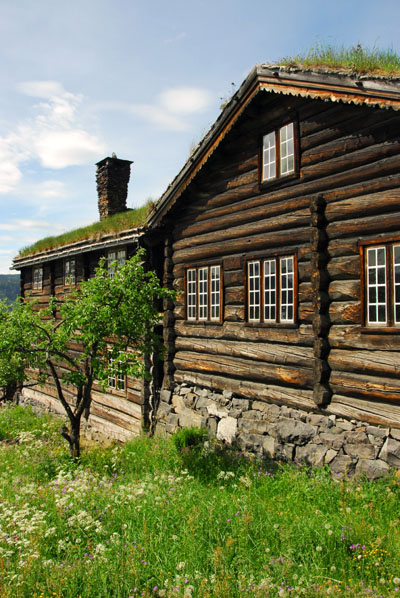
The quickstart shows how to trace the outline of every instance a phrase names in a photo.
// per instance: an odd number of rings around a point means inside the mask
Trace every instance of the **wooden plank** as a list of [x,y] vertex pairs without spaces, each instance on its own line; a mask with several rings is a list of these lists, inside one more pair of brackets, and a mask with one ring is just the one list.
[[211,339],[239,340],[264,343],[276,343],[292,345],[312,346],[313,340],[312,326],[303,324],[296,327],[285,328],[281,327],[255,326],[244,326],[240,323],[229,322],[225,321],[222,326],[216,325],[198,326],[187,322],[177,321],[175,324],[175,331],[178,336]]
[[396,351],[370,350],[357,350],[331,349],[329,356],[329,365],[333,370],[350,372],[360,374],[366,374],[375,376],[390,377],[399,377],[400,373],[400,352]]
[[332,300],[345,301],[345,300],[354,301],[360,301],[360,281],[352,280],[335,280],[330,283],[329,288],[329,295]]
[[335,394],[332,398],[331,402],[326,411],[331,414],[352,419],[356,419],[373,424],[399,428],[400,426],[400,406],[393,403],[389,404],[382,402],[376,402],[365,399],[343,396],[339,394]]
[[400,380],[396,380],[362,374],[332,370],[330,378],[330,385],[334,394],[363,398],[370,400],[379,400],[389,402],[396,402],[400,404]]
[[252,381],[240,380],[214,375],[211,376],[199,373],[177,371],[175,375],[175,380],[179,383],[187,382],[186,383],[219,390],[221,391],[226,390],[230,391],[241,397],[259,400],[264,400],[269,403],[284,405],[295,408],[300,408],[309,411],[315,411],[315,405],[312,398],[312,391],[301,389],[294,389],[287,387],[281,387],[270,384],[263,384]]
[[375,334],[373,328],[370,334],[367,332],[360,333],[360,324],[355,325],[333,325],[330,330],[329,335],[329,341],[332,348],[355,349],[385,349],[389,351],[400,351],[400,336],[396,334]]
[[[382,215],[386,213],[399,212],[400,206],[400,189],[390,189],[385,191],[372,193],[355,197],[353,197],[331,203],[327,207],[325,213],[328,223],[331,224],[338,221],[342,223],[344,220],[375,215]],[[332,226],[330,230],[335,230]]]
[[201,361],[204,353],[214,355],[222,355],[250,359],[258,361],[283,365],[296,365],[300,367],[312,368],[314,359],[312,348],[295,345],[280,344],[276,343],[270,344],[250,341],[246,342],[193,337],[178,337],[176,340],[176,347],[177,351],[184,350],[200,353],[199,358]]
[[337,301],[330,303],[329,312],[329,316],[332,324],[361,324],[361,305],[359,301],[355,302],[349,301],[342,302]]
[[238,378],[269,383],[281,384],[301,388],[311,388],[313,381],[313,376],[312,371],[306,368],[299,369],[295,367],[263,363],[248,359],[231,358],[231,357],[218,355],[218,356],[204,354],[199,359],[199,354],[191,351],[178,351],[175,356],[174,360],[174,364],[177,370],[193,371]]

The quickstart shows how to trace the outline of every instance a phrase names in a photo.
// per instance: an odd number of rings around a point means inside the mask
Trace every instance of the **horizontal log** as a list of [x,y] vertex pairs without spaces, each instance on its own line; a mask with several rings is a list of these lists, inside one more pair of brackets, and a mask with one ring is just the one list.
[[238,286],[234,287],[228,287],[224,289],[224,301],[225,305],[232,305],[243,304],[245,300],[245,291],[244,286]]
[[333,395],[330,404],[327,408],[327,412],[342,417],[358,420],[372,424],[398,428],[400,427],[400,406],[393,403],[389,404],[382,402],[376,402],[365,399],[360,399],[352,397],[347,397],[339,395]]
[[310,347],[313,345],[312,327],[304,324],[294,328],[259,326],[245,326],[241,323],[224,322],[222,326],[200,326],[187,323],[178,320],[175,324],[175,331],[177,335],[184,337],[190,337],[210,339],[243,340],[256,341],[262,343],[281,343],[291,345],[300,345]]
[[223,283],[225,288],[231,286],[240,286],[244,284],[244,272],[243,268],[239,270],[232,270],[223,272]]
[[339,221],[341,222],[348,219],[362,216],[379,215],[392,212],[398,212],[400,207],[400,189],[389,189],[389,190],[362,195],[356,197],[348,198],[328,204],[325,210],[325,217],[329,224]]
[[223,319],[229,322],[243,322],[245,319],[245,312],[244,305],[234,306],[236,305],[226,305],[224,308],[224,314]]
[[373,216],[353,218],[352,220],[348,220],[331,224],[328,225],[326,229],[329,239],[333,239],[342,237],[351,237],[355,235],[361,236],[366,235],[379,234],[398,231],[400,227],[400,212],[398,211],[387,214],[387,213]]
[[360,281],[352,280],[336,280],[330,282],[329,287],[329,295],[331,300],[346,301],[344,300],[355,301],[360,301]]
[[298,299],[299,303],[306,302],[311,302],[312,300],[312,290],[311,283],[309,282],[302,282],[299,284],[298,293]]
[[398,402],[400,405],[400,380],[396,380],[380,377],[375,377],[370,375],[353,373],[335,370],[332,370],[330,378],[330,385],[334,394],[340,394],[344,396],[350,396],[368,399],[369,400],[378,400],[390,402]]
[[[324,131],[328,127],[354,119],[355,114],[360,112],[362,108],[355,109],[353,105],[344,105],[340,103],[332,105],[321,102],[311,106],[309,105],[299,109],[299,123],[301,138],[309,137],[320,131]],[[368,111],[364,110],[365,117],[368,115]]]
[[335,301],[330,304],[329,309],[329,316],[332,324],[361,324],[361,306],[360,302],[352,302],[348,301],[344,302]]
[[235,238],[213,242],[206,245],[185,248],[175,252],[173,258],[174,263],[181,263],[185,264],[196,261],[208,258],[220,258],[225,254],[252,253],[258,250],[273,248],[280,248],[285,247],[289,253],[293,252],[298,245],[309,242],[310,231],[308,227],[303,227],[290,230],[286,229],[280,231],[268,232],[245,237]]
[[367,374],[375,376],[382,376],[383,378],[392,377],[399,377],[400,371],[400,354],[398,351],[368,350],[355,350],[331,349],[328,360],[330,366],[332,370],[342,371],[360,374]]
[[187,351],[178,351],[175,356],[174,361],[174,365],[177,370],[181,370],[197,372],[206,372],[211,374],[232,376],[232,377],[269,383],[281,384],[301,388],[311,388],[313,381],[313,374],[310,369],[271,364],[219,355],[215,356],[204,354],[200,358],[198,353]]
[[378,349],[382,348],[391,351],[400,351],[400,335],[396,334],[376,334],[373,329],[369,335],[367,332],[360,333],[360,325],[333,325],[330,330],[329,335],[330,344],[333,348],[364,349]]
[[209,232],[256,221],[266,218],[272,218],[295,212],[302,209],[308,209],[309,201],[309,197],[298,197],[291,200],[278,202],[268,206],[268,208],[263,204],[247,208],[244,205],[242,210],[238,210],[236,205],[233,212],[230,205],[220,208],[212,210],[206,209],[202,212],[188,218],[186,222],[180,222],[174,231],[174,238],[177,240],[190,236],[194,236],[205,232]]
[[298,307],[298,320],[303,323],[307,323],[305,322],[311,323],[313,318],[314,312],[313,307],[311,303],[300,303]]
[[199,359],[201,360],[204,353],[211,355],[224,355],[257,361],[282,365],[296,365],[300,367],[312,368],[314,360],[313,355],[313,349],[308,347],[281,345],[277,343],[269,344],[249,341],[245,342],[236,341],[187,337],[178,337],[176,340],[176,347],[177,351],[186,350],[186,351],[199,352]]
[[128,430],[92,413],[89,419],[89,423],[95,430],[99,432],[100,436],[110,437],[121,442],[125,442],[130,440],[135,437],[140,435],[142,430],[141,426],[137,423],[132,425],[132,429]]
[[335,258],[331,259],[327,265],[327,271],[332,281],[333,280],[360,280],[360,258],[359,253],[355,255]]
[[218,242],[223,242],[230,239],[239,239],[243,237],[285,229],[295,229],[309,226],[309,208],[271,218],[269,217],[241,225],[235,226],[228,226],[224,219],[218,222],[218,229],[211,232],[205,232],[202,234],[186,236],[173,243],[173,248],[175,252],[187,248],[192,248],[197,245],[203,245]]
[[93,404],[97,404],[111,410],[118,412],[137,419],[141,419],[141,406],[129,400],[124,396],[119,396],[115,394],[104,392],[95,392],[92,392]]
[[186,382],[186,383],[219,390],[221,391],[226,390],[230,391],[241,397],[259,400],[264,400],[268,403],[273,403],[306,410],[311,411],[315,411],[315,404],[310,390],[286,388],[268,384],[263,384],[252,381],[232,379],[221,376],[190,372],[180,371],[175,372],[175,380],[179,383]]

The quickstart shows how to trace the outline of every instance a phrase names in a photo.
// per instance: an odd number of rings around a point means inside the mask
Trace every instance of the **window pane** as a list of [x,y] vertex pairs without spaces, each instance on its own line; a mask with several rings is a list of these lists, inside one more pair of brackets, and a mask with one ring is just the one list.
[[294,261],[293,257],[286,257],[284,258],[280,258],[280,270],[281,292],[280,296],[281,300],[280,315],[280,321],[292,322],[294,319]]
[[268,134],[263,137],[263,169],[262,180],[265,181],[272,179],[276,177],[276,163],[275,140],[275,132],[273,132]]
[[264,321],[276,321],[276,259],[264,261]]
[[210,268],[211,288],[211,320],[220,320],[220,266],[213,266]]
[[281,176],[294,172],[294,127],[292,122],[280,129],[279,133],[280,139],[280,154],[281,158],[280,165],[280,172]]
[[196,269],[191,269],[187,271],[187,317],[190,321],[196,319]]
[[260,262],[258,261],[248,262],[248,321],[259,321],[260,317]]
[[387,320],[387,308],[386,303],[387,299],[386,278],[386,251],[384,247],[370,248],[367,251],[367,311],[369,324],[386,324]]
[[198,268],[198,292],[199,310],[199,314],[198,316],[199,320],[206,320],[208,315],[208,268]]
[[396,325],[400,323],[399,315],[400,311],[400,246],[396,244],[393,248],[393,274],[394,296],[394,303],[393,307],[394,311],[394,322]]

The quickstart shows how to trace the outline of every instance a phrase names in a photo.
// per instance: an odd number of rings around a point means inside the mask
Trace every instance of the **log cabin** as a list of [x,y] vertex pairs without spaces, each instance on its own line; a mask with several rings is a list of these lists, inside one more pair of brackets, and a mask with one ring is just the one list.
[[[157,407],[156,432],[167,435],[186,425],[207,426],[209,435],[263,456],[308,463],[314,466],[329,465],[334,474],[357,473],[379,478],[393,466],[400,467],[400,224],[400,79],[268,65],[255,66],[148,216],[145,228],[124,231],[103,239],[16,258],[14,266],[22,272],[22,290],[45,295],[67,292],[64,273],[71,256],[77,278],[88,276],[99,255],[126,247],[128,256],[140,243],[150,249],[149,260],[166,285],[177,290],[177,300],[164,305],[163,333],[165,348],[164,361],[154,374],[151,396],[141,385],[94,396],[93,421],[121,440],[138,431],[149,403]],[[38,398],[53,401],[50,388]]]
[[[101,258],[105,258],[109,266],[116,261],[123,263],[135,253],[140,245],[143,227],[130,224],[138,216],[131,210],[127,210],[126,203],[131,161],[119,159],[113,155],[97,163],[97,181],[98,205],[100,220],[104,225],[101,232],[94,231],[89,227],[77,231],[79,240],[69,241],[69,236],[51,238],[43,250],[36,244],[15,258],[13,264],[14,268],[21,271],[21,295],[31,297],[38,301],[39,307],[47,307],[51,295],[61,300],[84,280],[92,276]],[[90,415],[85,432],[93,437],[111,438],[125,440],[140,433],[147,413],[147,398],[148,386],[144,381],[117,375],[109,378],[107,392],[102,392],[100,387],[95,385]],[[23,402],[29,402],[57,413],[64,415],[64,411],[58,399],[54,385],[50,379],[45,385],[23,388]],[[123,216],[117,230],[108,229],[107,223],[116,213]],[[64,389],[69,400],[73,402],[73,396]],[[76,351],[81,349],[77,346],[70,349]]]
[[148,217],[148,227],[164,241],[157,260],[164,262],[164,281],[179,292],[175,305],[165,307],[164,326],[166,353],[158,426],[161,433],[172,432],[184,424],[206,425],[219,439],[239,442],[243,448],[278,457],[330,465],[340,473],[356,469],[373,477],[385,471],[388,463],[400,465],[400,186],[400,79],[262,65],[254,68]]

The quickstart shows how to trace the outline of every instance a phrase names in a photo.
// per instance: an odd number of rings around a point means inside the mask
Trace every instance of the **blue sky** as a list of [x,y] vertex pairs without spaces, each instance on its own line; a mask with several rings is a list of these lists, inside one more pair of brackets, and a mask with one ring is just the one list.
[[306,51],[311,45],[319,42],[350,46],[359,43],[368,47],[391,48],[400,53],[400,0],[334,0],[285,0],[151,0],[0,0],[0,214],[0,273],[8,273],[12,258],[20,248],[40,238],[88,224],[98,219],[94,164],[114,152],[121,158],[133,160],[128,201],[128,207],[139,206],[149,198],[158,198],[186,161],[192,145],[200,140],[218,116],[221,100],[230,94],[233,82],[238,87],[254,64],[275,62],[281,57]]

